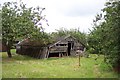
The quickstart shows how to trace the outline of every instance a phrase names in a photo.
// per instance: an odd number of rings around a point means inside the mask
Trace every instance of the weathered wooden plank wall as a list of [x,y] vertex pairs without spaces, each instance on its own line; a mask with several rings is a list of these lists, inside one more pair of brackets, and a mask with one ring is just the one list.
[[43,47],[29,46],[24,46],[26,45],[22,46],[24,45],[20,46],[19,50],[18,48],[16,52],[16,53],[22,55],[26,55],[32,57],[41,59],[46,58],[47,51],[47,47]]

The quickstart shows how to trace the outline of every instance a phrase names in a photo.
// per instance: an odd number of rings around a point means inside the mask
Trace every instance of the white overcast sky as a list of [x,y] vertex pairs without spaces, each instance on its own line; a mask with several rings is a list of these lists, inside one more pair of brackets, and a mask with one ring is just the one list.
[[[46,8],[43,13],[45,16],[46,14],[46,19],[48,20],[49,26],[48,26],[43,23],[44,24],[43,28],[44,27],[46,32],[53,32],[57,29],[58,29],[62,27],[68,29],[74,28],[74,29],[76,28],[80,30],[82,32],[87,32],[89,31],[88,28],[91,29],[92,27],[93,19],[95,19],[95,15],[98,13],[100,13],[101,9],[105,8],[104,7],[104,3],[105,5],[106,0],[21,0],[26,4],[27,4],[28,7],[36,7],[38,6]],[[0,0],[0,3],[3,3],[7,1],[7,2],[10,1],[15,1],[19,2],[19,0]]]

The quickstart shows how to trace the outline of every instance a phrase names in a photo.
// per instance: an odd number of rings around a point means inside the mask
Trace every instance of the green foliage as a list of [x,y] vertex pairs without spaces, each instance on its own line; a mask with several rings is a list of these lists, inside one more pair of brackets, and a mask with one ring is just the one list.
[[100,53],[104,54],[105,58],[105,61],[112,64],[112,66],[116,66],[120,65],[117,63],[120,63],[120,57],[119,59],[120,53],[119,55],[120,49],[120,33],[119,35],[120,29],[119,30],[120,26],[120,1],[118,0],[111,0],[107,2],[106,3],[106,7],[102,10],[104,14],[103,13],[103,17],[101,14],[96,16],[96,20],[94,20],[95,25],[94,26],[93,31],[91,31],[91,34],[90,32],[88,40],[89,46],[89,47],[93,48],[96,53]]
[[109,31],[105,33],[110,35],[108,37],[106,40],[107,40],[107,43],[106,48],[107,46],[109,51],[107,53],[109,56],[108,57],[111,64],[112,62],[113,66],[117,66],[118,64],[119,62],[120,64],[120,57],[119,59],[120,53],[119,55],[120,49],[120,33],[119,35],[120,29],[118,28],[120,28],[119,24],[120,26],[120,1],[118,0],[113,0],[109,2],[105,5],[108,6],[104,9],[102,10],[106,12],[105,18],[106,22],[106,26],[110,26],[108,28]]
[[20,1],[19,5],[17,2],[7,2],[3,4],[2,9],[0,12],[1,14],[2,12],[2,42],[8,47],[9,51],[10,54],[10,49],[13,44],[14,41],[17,40],[21,40],[26,38],[30,38],[31,41],[35,41],[35,40],[39,42],[40,45],[44,45],[48,43],[49,39],[49,37],[47,33],[45,33],[42,27],[42,25],[41,20],[48,21],[45,18],[45,16],[41,16],[42,12],[45,8],[39,8],[41,7],[32,8],[34,7],[27,8],[25,4],[24,3]]
[[102,50],[103,52],[103,44],[105,36],[104,31],[103,33],[104,29],[103,26],[104,28],[104,23],[101,23],[103,24],[96,27],[97,26],[95,26],[91,33],[89,35],[87,39],[89,46],[89,50],[93,53],[99,54],[97,53],[103,54]]

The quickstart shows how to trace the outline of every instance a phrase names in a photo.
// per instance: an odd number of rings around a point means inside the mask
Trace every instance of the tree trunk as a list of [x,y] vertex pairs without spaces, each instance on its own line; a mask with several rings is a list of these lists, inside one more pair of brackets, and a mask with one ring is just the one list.
[[7,48],[7,53],[9,58],[11,58],[12,57],[9,45]]

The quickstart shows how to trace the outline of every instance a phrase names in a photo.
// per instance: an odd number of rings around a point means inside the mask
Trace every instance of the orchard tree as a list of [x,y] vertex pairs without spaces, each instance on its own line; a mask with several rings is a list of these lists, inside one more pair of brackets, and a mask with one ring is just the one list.
[[105,22],[101,22],[101,21],[103,18],[102,19],[102,14],[99,15],[98,13],[96,17],[94,21],[93,19],[93,30],[89,32],[91,33],[89,34],[87,39],[89,46],[89,50],[87,50],[91,53],[99,54],[103,54],[102,50],[103,48],[103,44],[105,36],[104,29]]
[[105,31],[108,36],[106,36],[106,45],[103,47],[105,47],[107,51],[106,50],[107,56],[108,61],[109,59],[109,63],[113,64],[111,65],[115,67],[115,66],[119,66],[120,68],[120,63],[119,65],[120,61],[120,57],[119,59],[120,53],[119,55],[120,49],[120,33],[119,35],[120,31],[120,25],[119,27],[120,23],[120,1],[118,0],[110,0],[110,1],[106,3],[106,8],[103,9],[103,11],[107,14],[104,16],[106,23],[106,25],[105,30],[107,31]]
[[97,51],[97,53],[101,53],[100,52],[104,54],[105,56],[105,60],[106,62],[111,64],[113,68],[114,67],[117,67],[118,70],[120,67],[120,59],[119,55],[120,56],[119,52],[120,52],[120,26],[119,27],[120,23],[120,1],[118,0],[108,0],[110,1],[106,2],[106,7],[103,9],[102,10],[104,14],[102,14],[103,16],[103,21],[100,16],[101,16],[101,14],[97,16],[95,21],[93,21],[97,24],[99,22],[101,23],[99,24],[94,26],[94,27],[90,34],[88,42],[89,44],[89,46],[94,48],[94,51]]
[[[10,50],[12,46],[14,41],[17,39],[21,39],[30,38],[35,40],[38,39],[40,40],[40,42],[45,41],[44,36],[43,38],[44,32],[42,26],[41,20],[48,21],[45,18],[45,16],[41,16],[42,12],[45,8],[39,8],[41,7],[33,8],[34,7],[27,8],[25,3],[24,5],[24,3],[20,1],[19,5],[17,2],[5,2],[2,7],[2,11],[1,9],[0,13],[2,13],[2,43],[7,46],[7,51],[8,57],[12,57]],[[42,42],[44,43],[46,42]]]

